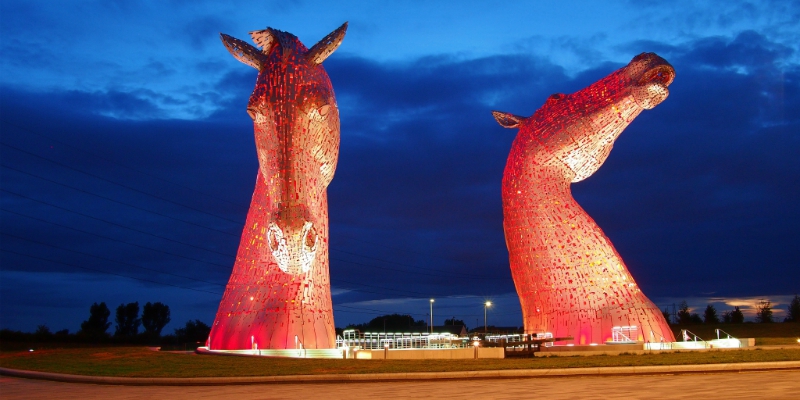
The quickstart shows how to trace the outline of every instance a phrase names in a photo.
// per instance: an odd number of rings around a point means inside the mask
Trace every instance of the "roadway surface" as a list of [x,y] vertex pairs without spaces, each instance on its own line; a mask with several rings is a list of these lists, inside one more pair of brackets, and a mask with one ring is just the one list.
[[227,398],[248,399],[291,399],[320,398],[326,400],[343,399],[422,398],[465,398],[510,399],[542,398],[555,399],[597,398],[718,399],[800,399],[800,370],[701,373],[669,375],[592,376],[515,379],[496,379],[338,383],[228,385],[224,386],[119,386],[58,382],[0,376],[0,398],[5,400],[18,399],[165,399],[190,399],[194,400]]

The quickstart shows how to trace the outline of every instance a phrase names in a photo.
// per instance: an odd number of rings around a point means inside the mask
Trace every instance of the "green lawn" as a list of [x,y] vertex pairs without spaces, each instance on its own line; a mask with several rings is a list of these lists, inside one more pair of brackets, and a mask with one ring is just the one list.
[[159,352],[140,347],[86,348],[42,349],[33,352],[23,351],[0,351],[0,367],[82,375],[129,377],[206,377],[299,375],[312,374],[346,374],[412,372],[473,371],[482,370],[565,368],[590,367],[695,364],[800,360],[800,345],[797,349],[693,352],[663,354],[575,357],[556,357],[525,359],[435,360],[366,360],[290,359],[220,356]]

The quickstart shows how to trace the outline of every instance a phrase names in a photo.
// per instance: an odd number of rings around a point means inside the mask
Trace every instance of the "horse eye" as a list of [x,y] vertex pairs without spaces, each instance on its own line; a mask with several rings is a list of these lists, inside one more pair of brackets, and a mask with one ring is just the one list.
[[326,104],[318,109],[319,114],[324,117],[325,116],[327,115],[330,110],[330,105],[328,105]]

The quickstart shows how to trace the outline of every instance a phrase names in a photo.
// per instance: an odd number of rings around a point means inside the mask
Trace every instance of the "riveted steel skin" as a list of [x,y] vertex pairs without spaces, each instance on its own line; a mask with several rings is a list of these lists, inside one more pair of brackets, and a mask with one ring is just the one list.
[[672,342],[674,337],[660,310],[643,294],[612,244],[595,222],[572,197],[570,185],[591,176],[607,158],[617,137],[644,109],[651,109],[666,99],[674,74],[672,66],[654,53],[642,53],[626,66],[584,89],[572,94],[554,94],[531,116],[526,118],[503,112],[492,112],[501,126],[519,129],[509,155],[502,182],[504,229],[512,274],[521,303],[526,333],[551,332],[557,337],[573,336],[572,344],[603,343],[610,340],[613,326],[637,326],[637,336],[632,340]]
[[346,31],[346,23],[308,50],[293,34],[270,28],[250,33],[259,49],[241,40],[222,34],[222,41],[231,54],[240,61],[258,70],[256,85],[248,103],[247,112],[253,120],[256,149],[259,165],[255,188],[232,273],[219,307],[207,344],[210,350],[251,349],[334,348],[335,338],[329,276],[327,187],[333,178],[338,158],[340,136],[338,109],[330,79],[321,64],[340,44]]

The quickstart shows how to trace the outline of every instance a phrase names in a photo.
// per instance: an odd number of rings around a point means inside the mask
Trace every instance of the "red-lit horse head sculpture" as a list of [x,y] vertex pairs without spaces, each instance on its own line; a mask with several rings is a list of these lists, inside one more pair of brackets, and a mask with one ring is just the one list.
[[321,64],[341,43],[347,27],[346,23],[308,49],[293,34],[270,28],[250,33],[260,49],[238,39],[222,34],[222,42],[235,58],[259,71],[255,88],[248,103],[247,112],[253,120],[259,170],[254,193],[233,271],[219,308],[209,339],[210,349],[287,348],[333,348],[335,340],[329,278],[327,188],[333,177],[338,157],[340,137],[338,109],[330,79]]
[[601,343],[611,338],[614,326],[635,326],[633,340],[658,341],[674,341],[673,336],[661,312],[640,290],[608,238],[571,196],[570,183],[580,181],[592,175],[607,158],[617,137],[642,110],[651,109],[666,99],[674,74],[674,68],[662,58],[652,53],[644,53],[637,56],[627,65],[588,87],[570,95],[554,94],[529,118],[495,111],[494,116],[503,127],[520,129],[511,149],[502,181],[504,228],[513,277],[521,303],[526,333],[551,332],[557,337],[572,336],[575,344]]

